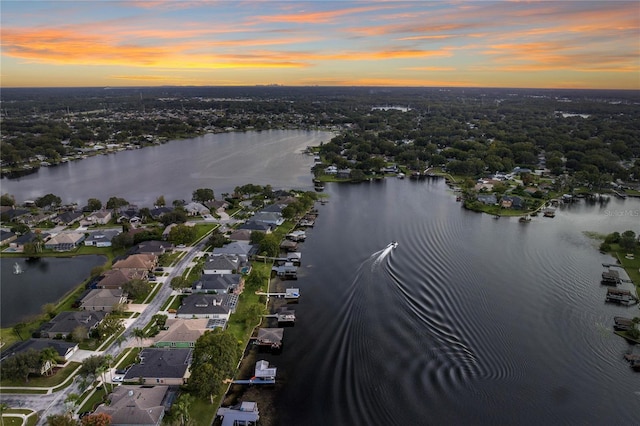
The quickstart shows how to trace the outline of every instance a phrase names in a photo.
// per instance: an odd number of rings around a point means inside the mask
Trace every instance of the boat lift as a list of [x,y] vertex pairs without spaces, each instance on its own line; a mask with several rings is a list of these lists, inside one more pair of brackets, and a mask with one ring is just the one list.
[[265,360],[261,360],[256,363],[254,375],[251,379],[241,380],[233,380],[232,383],[235,384],[247,385],[262,384],[275,384],[275,378],[277,371],[277,367],[269,367],[269,362]]

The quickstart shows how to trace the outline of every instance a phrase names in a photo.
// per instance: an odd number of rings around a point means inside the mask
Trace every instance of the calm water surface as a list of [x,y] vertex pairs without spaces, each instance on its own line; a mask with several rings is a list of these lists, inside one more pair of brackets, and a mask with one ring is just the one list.
[[[276,402],[280,425],[307,425],[580,424],[637,424],[640,411],[640,378],[622,358],[624,353],[636,350],[611,332],[613,315],[638,316],[638,309],[604,304],[605,289],[599,282],[603,262],[611,262],[582,231],[611,232],[638,229],[640,202],[612,200],[606,205],[584,203],[559,210],[555,219],[539,217],[524,225],[515,218],[494,219],[462,209],[442,181],[390,180],[383,183],[329,186],[330,203],[319,207],[320,216],[303,247],[303,274],[296,283],[303,296],[296,308],[296,327],[285,329],[284,352],[269,357],[282,379]],[[385,248],[392,239],[400,243],[395,250]]]
[[131,203],[150,207],[159,195],[164,195],[168,204],[177,199],[190,200],[192,192],[199,188],[213,188],[217,198],[226,192],[231,193],[236,186],[248,184],[271,185],[275,188],[313,189],[310,168],[313,164],[313,157],[303,154],[305,148],[329,141],[333,135],[329,132],[317,131],[287,131],[271,130],[259,132],[209,134],[195,138],[175,141],[142,149],[97,156],[52,167],[41,167],[37,173],[16,179],[3,178],[0,182],[1,191],[15,196],[18,201],[33,200],[48,193],[53,193],[61,197],[64,203],[76,202],[84,206],[89,198],[99,198],[104,204],[112,196],[123,198]]
[[[70,258],[45,258],[32,260],[24,258],[0,258],[0,323],[2,327],[9,327],[21,321],[25,321],[42,312],[42,305],[55,302],[84,281],[90,275],[91,269],[106,262],[106,256],[90,255]],[[14,263],[19,265],[22,273],[14,274]]]

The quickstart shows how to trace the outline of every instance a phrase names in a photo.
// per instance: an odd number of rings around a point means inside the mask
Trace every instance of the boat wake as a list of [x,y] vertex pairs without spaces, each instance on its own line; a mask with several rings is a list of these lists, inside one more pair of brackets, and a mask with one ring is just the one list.
[[372,268],[373,268],[379,265],[381,261],[387,257],[391,252],[394,249],[398,246],[397,242],[394,241],[389,244],[383,249],[372,254],[371,258],[375,258],[374,262],[372,264]]

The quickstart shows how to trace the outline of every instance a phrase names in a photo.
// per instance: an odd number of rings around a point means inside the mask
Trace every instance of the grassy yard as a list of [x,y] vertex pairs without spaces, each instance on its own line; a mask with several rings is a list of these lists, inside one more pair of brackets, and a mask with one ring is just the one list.
[[[78,413],[87,412],[87,411],[92,412],[98,405],[104,401],[104,390],[95,390],[89,399],[81,406],[77,410]],[[94,389],[91,389],[81,396],[81,400],[87,397]]]
[[23,386],[32,387],[54,387],[59,385],[67,379],[81,364],[76,362],[70,362],[67,366],[57,371],[56,374],[49,376],[44,376],[30,377],[28,382],[24,382],[23,380],[12,380],[4,379],[0,381],[0,385],[3,387],[19,387]]

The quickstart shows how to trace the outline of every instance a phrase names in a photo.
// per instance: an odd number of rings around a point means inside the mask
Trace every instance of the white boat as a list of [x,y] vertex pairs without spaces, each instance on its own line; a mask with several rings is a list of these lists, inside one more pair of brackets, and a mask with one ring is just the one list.
[[388,246],[388,247],[397,248],[398,244],[398,242],[394,241],[392,241]]
[[23,271],[20,265],[16,262],[13,266],[13,273],[16,274],[21,274]]

